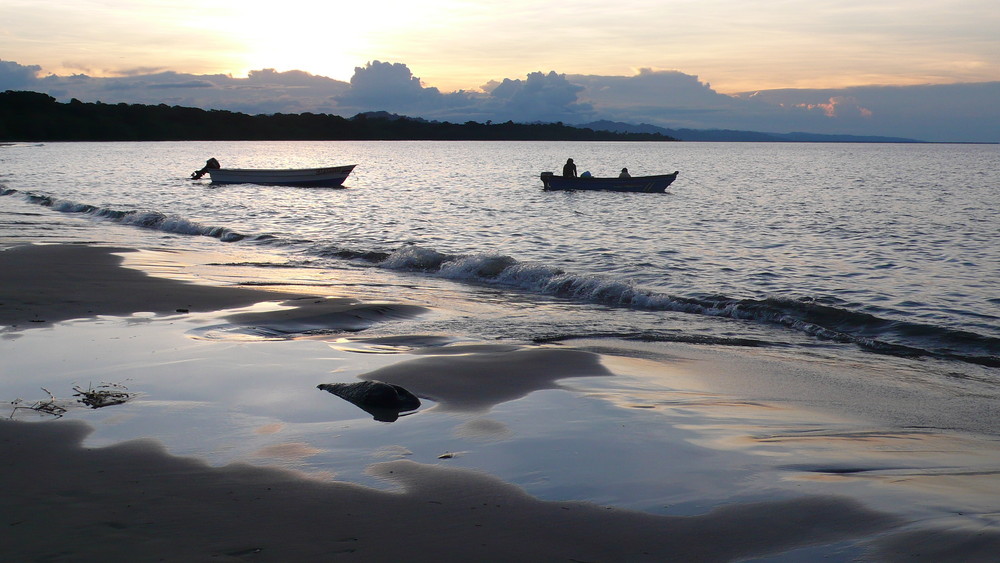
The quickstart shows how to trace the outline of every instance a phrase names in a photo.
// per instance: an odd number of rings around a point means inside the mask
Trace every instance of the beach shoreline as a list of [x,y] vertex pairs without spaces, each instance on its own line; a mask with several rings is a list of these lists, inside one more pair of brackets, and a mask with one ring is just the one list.
[[23,245],[0,251],[0,324],[20,328],[100,315],[126,315],[142,311],[163,314],[216,310],[248,305],[260,301],[298,298],[302,294],[233,287],[220,287],[180,282],[168,278],[149,275],[136,269],[121,266],[124,260],[119,254],[134,251],[128,248],[62,244],[58,245]]
[[[315,389],[315,382],[379,380],[413,389],[430,407],[421,416],[444,427],[494,429],[487,443],[510,444],[511,452],[536,455],[509,434],[534,432],[541,423],[514,411],[501,423],[495,411],[548,393],[577,393],[610,405],[609,410],[670,427],[686,426],[700,438],[685,437],[668,453],[692,468],[682,479],[697,480],[698,467],[711,474],[717,458],[690,456],[697,449],[750,451],[752,456],[781,458],[775,480],[794,483],[771,501],[767,487],[752,501],[744,494],[692,515],[654,514],[581,499],[544,500],[482,468],[448,465],[452,458],[428,456],[403,435],[386,436],[417,454],[363,465],[368,476],[391,485],[387,491],[287,468],[259,466],[246,460],[216,466],[192,455],[176,455],[157,437],[136,429],[136,438],[97,447],[84,443],[101,425],[124,424],[113,415],[25,421],[0,420],[0,442],[5,445],[0,484],[8,492],[0,503],[7,520],[0,537],[8,560],[258,560],[265,561],[353,559],[585,561],[742,560],[800,551],[800,559],[969,561],[984,560],[1000,545],[1000,533],[989,521],[989,499],[998,480],[994,475],[962,482],[962,473],[994,466],[992,457],[976,461],[971,457],[982,440],[971,442],[945,475],[917,471],[942,459],[931,451],[952,435],[902,431],[909,422],[897,422],[893,432],[854,421],[861,412],[846,411],[842,427],[781,400],[777,390],[790,385],[798,368],[770,371],[734,352],[724,363],[693,355],[603,354],[597,344],[543,346],[512,343],[452,343],[443,335],[401,337],[405,351],[394,356],[331,351],[325,344],[391,321],[419,317],[426,308],[406,303],[373,304],[350,298],[182,282],[120,267],[122,248],[62,245],[18,247],[0,252],[1,345],[18,366],[50,367],[49,360],[26,357],[46,342],[85,340],[97,316],[123,318],[139,312],[156,314],[146,324],[109,322],[97,327],[115,340],[117,358],[91,360],[111,374],[132,373],[112,362],[140,366],[157,345],[176,350],[179,342],[193,341],[170,360],[196,372],[200,363],[241,368],[228,377],[253,388],[255,371],[284,366],[281,380],[262,378],[258,388],[322,403],[333,398]],[[869,478],[877,491],[905,479],[929,491],[944,485],[985,493],[981,529],[959,519],[927,530],[915,525],[915,509],[889,510],[893,496],[884,491],[862,503]],[[333,426],[340,432],[387,432],[388,426],[363,417]],[[590,437],[572,438],[602,451],[616,434],[606,428]],[[129,405],[133,423],[158,399],[152,386],[146,397]],[[156,322],[183,318],[206,312],[197,329]],[[321,361],[339,366],[299,373],[293,364]],[[128,336],[153,329],[174,335],[126,342]],[[300,381],[312,394],[295,395],[280,386]],[[880,459],[872,453],[902,441],[907,445]],[[836,378],[832,378],[822,402],[835,403]],[[623,467],[602,477],[611,482],[635,469]],[[746,380],[736,383],[719,376],[741,369]],[[706,475],[704,483],[684,483],[696,492],[714,484]],[[927,459],[918,463],[907,457],[924,446]],[[843,392],[840,397],[886,387],[869,386]],[[7,367],[3,378],[28,377]],[[578,412],[581,426],[597,413]],[[902,472],[887,462],[912,463]],[[387,347],[387,339],[373,338],[369,344]],[[640,455],[642,443],[623,451]],[[294,441],[301,453],[312,444]],[[840,481],[850,494],[835,494]]]

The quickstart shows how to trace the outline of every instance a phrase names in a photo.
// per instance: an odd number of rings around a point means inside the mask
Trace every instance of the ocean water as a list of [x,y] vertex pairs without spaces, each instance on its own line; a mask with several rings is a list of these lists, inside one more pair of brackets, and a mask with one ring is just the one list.
[[[19,143],[0,147],[0,245],[76,242],[181,253],[198,266],[168,272],[225,283],[293,287],[300,292],[423,305],[428,314],[380,323],[356,335],[231,333],[215,313],[77,320],[33,330],[0,331],[0,401],[45,399],[44,388],[70,408],[66,416],[93,424],[89,447],[154,437],[173,455],[194,455],[215,466],[235,461],[284,466],[323,478],[386,487],[365,472],[370,463],[399,458],[485,471],[543,500],[583,500],[660,514],[700,515],[717,506],[816,494],[845,495],[933,530],[971,530],[995,554],[998,536],[1000,389],[1000,145],[956,145],[486,142]],[[418,412],[388,425],[317,387],[320,383],[347,382],[399,363],[414,373],[446,367],[482,342],[597,351],[614,377],[577,377],[542,385],[515,399],[483,389],[486,410],[451,408],[428,399]],[[213,184],[188,178],[210,156],[232,167],[288,167],[357,163],[343,190]],[[568,157],[598,176],[627,167],[635,175],[680,171],[668,194],[544,192],[538,173],[558,169]],[[138,399],[98,411],[73,407],[72,389],[105,382],[127,386]],[[776,561],[856,560],[865,547],[850,542],[791,551]],[[15,409],[11,418],[46,420]],[[931,539],[947,551],[947,532]]]
[[[37,242],[74,240],[228,252],[248,264],[275,263],[306,269],[325,268],[389,275],[413,297],[424,284],[442,284],[471,302],[487,300],[508,308],[507,314],[469,315],[440,329],[481,338],[545,341],[590,337],[762,347],[829,358],[863,353],[925,361],[929,370],[992,382],[1000,365],[1000,183],[1000,148],[994,145],[481,142],[170,142],[17,144],[0,148],[0,234],[12,241]],[[212,156],[231,167],[297,167],[357,163],[343,190],[213,184],[186,178]],[[666,195],[542,191],[538,174],[559,168],[568,156],[596,175],[611,175],[625,165],[636,175],[681,171]]]

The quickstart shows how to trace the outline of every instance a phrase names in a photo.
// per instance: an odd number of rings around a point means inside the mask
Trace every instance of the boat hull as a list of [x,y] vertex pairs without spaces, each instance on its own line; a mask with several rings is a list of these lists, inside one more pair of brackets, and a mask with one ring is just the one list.
[[212,183],[227,184],[249,184],[324,187],[340,187],[356,165],[347,165],[335,167],[299,169],[231,169],[224,168],[208,170]]
[[654,193],[663,193],[670,184],[676,179],[678,171],[671,174],[648,176],[639,176],[627,178],[591,177],[567,177],[555,175],[549,172],[542,173],[541,178],[545,190],[597,190],[621,192]]

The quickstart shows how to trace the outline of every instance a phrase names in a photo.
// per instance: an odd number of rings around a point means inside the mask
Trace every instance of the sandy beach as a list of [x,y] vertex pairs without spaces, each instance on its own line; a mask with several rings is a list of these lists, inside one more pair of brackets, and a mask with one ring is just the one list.
[[2,252],[3,267],[0,271],[0,285],[3,289],[0,313],[0,324],[20,328],[32,327],[29,323],[43,324],[99,315],[128,315],[142,310],[161,314],[179,312],[216,310],[251,304],[257,301],[297,297],[302,295],[254,292],[242,289],[202,286],[149,276],[139,270],[118,267],[124,259],[114,253],[129,251],[122,248],[102,248],[80,245],[42,245],[16,247]]
[[[908,404],[905,388],[875,381],[848,384],[837,371],[864,368],[789,362],[773,354],[586,341],[546,345],[510,342],[474,342],[418,331],[422,316],[447,313],[407,301],[379,302],[281,288],[221,286],[156,276],[121,265],[124,249],[80,245],[19,246],[0,251],[0,351],[4,401],[20,400],[0,426],[0,515],[0,560],[7,561],[812,561],[994,561],[1000,551],[1000,453],[988,432],[996,419],[996,405],[960,401],[946,388],[932,405]],[[421,399],[421,407],[388,424],[316,386],[376,380],[405,388]],[[101,382],[129,390],[129,401],[97,408],[82,407],[71,391]],[[968,427],[937,425],[957,409],[970,410]],[[892,392],[897,400],[885,407],[878,394]],[[819,374],[805,390],[801,374]],[[396,325],[414,328],[401,334],[384,329]],[[52,403],[63,412],[33,408]]]

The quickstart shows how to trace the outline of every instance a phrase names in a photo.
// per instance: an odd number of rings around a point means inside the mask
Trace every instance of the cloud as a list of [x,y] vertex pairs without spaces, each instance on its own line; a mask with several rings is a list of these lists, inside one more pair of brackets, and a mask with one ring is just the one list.
[[344,86],[343,82],[334,80],[299,70],[292,70],[284,72],[279,72],[272,68],[256,70],[249,71],[246,81],[250,84],[257,85],[274,85],[292,87],[324,88],[324,86],[336,88]]
[[585,87],[567,81],[566,76],[551,71],[547,74],[536,72],[528,74],[525,80],[504,79],[500,82],[493,81],[483,86],[490,96],[485,102],[498,120],[533,121],[572,121],[581,122],[593,117],[593,106],[578,101],[578,95]]
[[21,65],[15,62],[0,60],[0,90],[17,90],[30,89],[36,87],[38,83],[37,75],[41,71],[41,67],[36,65],[26,66]]
[[112,75],[119,76],[142,76],[164,72],[168,72],[167,70],[161,67],[133,67],[131,68],[114,70]]
[[423,106],[431,109],[440,103],[441,93],[435,88],[424,88],[419,78],[414,76],[406,64],[383,62],[376,60],[361,67],[355,67],[355,72],[350,81],[350,89],[337,98],[343,105],[369,109],[379,108],[389,111]]
[[592,107],[588,104],[578,102],[577,94],[584,88],[569,82],[563,74],[532,72],[524,79],[505,79],[491,82],[483,87],[485,92],[460,91],[446,94],[433,87],[426,87],[405,64],[376,61],[356,68],[348,90],[335,98],[341,111],[354,112],[382,110],[432,119],[460,121],[473,120],[485,120],[526,122],[537,121],[583,121],[591,117]]
[[380,96],[387,93],[386,89],[393,89],[395,94],[400,94],[405,97],[422,96],[426,93],[439,94],[438,90],[434,88],[424,88],[419,78],[414,76],[406,64],[383,62],[377,60],[369,63],[364,67],[355,67],[355,73],[351,79],[352,92],[360,96],[376,99]]
[[0,90],[16,89],[33,90],[47,93],[62,101],[74,98],[87,102],[161,104],[256,113],[338,112],[338,108],[334,98],[351,88],[348,83],[300,71],[277,72],[273,68],[251,71],[247,78],[237,78],[227,75],[195,75],[168,71],[101,78],[95,78],[80,74],[65,77],[52,75],[37,79],[38,67],[21,65],[11,62],[0,61]]
[[167,89],[178,88],[182,89],[189,88],[213,88],[214,86],[211,82],[204,80],[189,80],[187,81],[172,83],[152,83],[148,85],[149,88],[154,89],[160,88]]
[[457,115],[462,116],[475,114],[476,95],[462,91],[443,95],[437,88],[424,86],[419,78],[414,76],[408,66],[402,63],[383,62],[376,60],[356,69],[350,81],[350,87],[335,98],[342,110],[351,112],[374,111],[386,111],[407,114],[419,113],[418,117],[437,118],[444,118]]
[[573,75],[569,77],[572,82],[583,86],[586,91],[584,97],[590,99],[599,104],[611,103],[624,106],[676,107],[674,108],[714,106],[729,107],[733,106],[731,97],[719,94],[712,90],[710,84],[700,82],[698,77],[673,70],[667,71],[657,71],[647,68],[641,68],[635,76],[613,76]]
[[782,89],[740,94],[740,99],[751,99],[773,107],[808,112],[813,120],[818,113],[824,119],[816,125],[830,130],[866,135],[891,135],[946,142],[1000,142],[1000,106],[996,102],[1000,97],[1000,82],[906,86],[867,86],[838,89]]
[[854,117],[871,118],[874,113],[870,110],[860,106],[856,98],[852,96],[834,96],[829,98],[828,102],[815,104],[803,103],[795,104],[795,107],[803,108],[809,110],[820,110],[826,117],[833,118]]
[[573,75],[533,72],[522,78],[499,78],[486,83],[481,90],[444,93],[414,77],[407,64],[375,61],[356,68],[350,83],[297,70],[282,72],[271,69],[252,70],[246,78],[164,72],[95,79],[84,74],[39,77],[40,67],[0,60],[0,90],[32,90],[49,94],[64,102],[74,98],[87,102],[166,104],[258,114],[315,112],[351,116],[364,111],[386,111],[416,117],[457,122],[469,121],[562,122],[572,125],[600,120],[650,124],[673,129],[730,129],[783,133],[798,131],[827,134],[873,135],[948,142],[1000,142],[1000,82],[912,86],[872,86],[835,89],[795,89],[767,90],[729,95],[719,94],[696,76],[673,70],[642,69],[632,76]]
[[726,127],[737,116],[746,113],[753,105],[716,92],[706,83],[699,82],[698,77],[677,71],[656,71],[646,68],[631,76],[569,75],[568,80],[581,86],[580,98],[594,107],[605,119],[645,122],[667,127],[686,128]]

